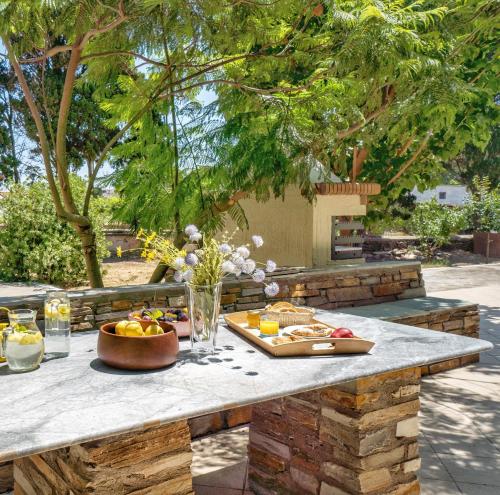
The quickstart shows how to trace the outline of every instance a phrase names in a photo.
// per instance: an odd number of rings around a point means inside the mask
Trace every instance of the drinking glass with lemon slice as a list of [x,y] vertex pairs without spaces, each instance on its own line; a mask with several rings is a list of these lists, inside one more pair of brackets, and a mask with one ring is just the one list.
[[70,316],[71,312],[69,299],[67,293],[63,291],[53,291],[47,293],[44,307],[45,323],[45,341],[47,355],[52,358],[65,357],[69,355],[70,349],[70,338],[71,334],[70,321]]

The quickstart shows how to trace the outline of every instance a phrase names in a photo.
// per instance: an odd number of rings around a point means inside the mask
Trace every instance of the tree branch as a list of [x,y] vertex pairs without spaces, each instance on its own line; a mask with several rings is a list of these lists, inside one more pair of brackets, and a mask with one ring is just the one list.
[[67,158],[66,135],[68,120],[76,78],[76,72],[78,68],[80,60],[81,50],[77,44],[72,48],[70,59],[68,63],[63,89],[60,102],[56,132],[56,144],[55,148],[56,160],[56,164],[61,191],[64,203],[67,209],[73,214],[77,214],[77,209],[71,192],[67,167]]
[[198,82],[191,85],[180,88],[177,90],[169,91],[160,95],[159,99],[169,98],[171,93],[176,94],[182,93],[200,86],[211,84],[223,84],[263,95],[284,94],[304,91],[310,88],[315,81],[324,77],[325,73],[321,73],[312,78],[305,84],[301,86],[291,87],[260,88],[249,86],[239,82],[226,79],[212,79]]
[[105,33],[117,27],[124,22],[127,18],[124,8],[124,1],[120,0],[118,8],[119,15],[112,21],[108,24],[102,27],[89,30],[82,38],[78,46],[81,49],[83,49],[90,39],[95,36],[101,34]]
[[343,139],[353,134],[362,128],[367,124],[378,117],[380,115],[388,108],[395,98],[395,93],[393,85],[388,85],[383,88],[384,93],[382,99],[382,105],[376,110],[372,112],[365,116],[363,120],[351,126],[347,129],[343,131],[339,131],[337,135],[337,139]]
[[2,41],[8,52],[10,62],[13,68],[22,90],[29,109],[36,126],[48,182],[53,199],[57,215],[69,221],[73,221],[80,217],[67,212],[63,207],[51,167],[50,154],[50,149],[47,137],[39,110],[34,100],[23,72],[13,50],[8,36],[2,34]]
[[417,159],[426,147],[430,138],[432,135],[432,130],[429,130],[417,149],[413,155],[405,162],[401,168],[393,178],[389,180],[388,185],[392,184],[400,178],[406,171]]
[[73,47],[70,45],[61,45],[59,46],[55,46],[45,51],[40,56],[27,59],[23,59],[19,60],[19,64],[29,64],[33,63],[42,62],[47,59],[57,54],[62,52],[71,51]]
[[82,62],[88,59],[117,55],[130,56],[137,58],[144,61],[149,64],[159,66],[166,69],[170,69],[170,65],[163,62],[153,60],[138,53],[132,51],[124,50],[118,50],[114,51],[108,51],[88,54],[81,57]]
[[414,132],[403,145],[402,147],[397,150],[396,155],[398,157],[400,157],[404,155],[408,150],[413,142],[415,138],[415,134]]

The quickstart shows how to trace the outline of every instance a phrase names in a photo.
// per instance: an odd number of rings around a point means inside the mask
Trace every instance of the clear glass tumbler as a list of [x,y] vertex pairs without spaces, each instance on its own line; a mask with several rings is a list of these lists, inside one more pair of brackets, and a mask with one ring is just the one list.
[[70,341],[71,333],[70,316],[71,312],[69,299],[67,293],[62,291],[53,291],[47,293],[45,303],[44,313],[45,317],[45,339],[46,353],[48,358],[54,358],[67,357],[70,352]]
[[189,316],[191,323],[191,347],[194,352],[213,354],[215,350],[218,321],[220,307],[222,282],[217,284],[201,286],[198,285],[186,284],[186,288]]

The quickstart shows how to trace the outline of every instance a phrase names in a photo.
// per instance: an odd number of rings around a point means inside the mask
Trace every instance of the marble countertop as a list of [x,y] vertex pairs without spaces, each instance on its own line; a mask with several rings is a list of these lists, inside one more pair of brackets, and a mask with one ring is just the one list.
[[216,355],[201,357],[191,354],[188,341],[182,342],[178,362],[173,366],[159,371],[137,372],[112,369],[100,362],[96,354],[97,332],[89,332],[73,335],[71,355],[67,358],[44,362],[38,370],[24,374],[11,374],[6,364],[0,366],[0,462],[36,453],[142,428],[146,425],[160,424],[336,384],[357,378],[430,363],[491,349],[491,344],[485,341],[350,315],[318,311],[318,317],[335,325],[352,328],[357,334],[377,343],[370,354],[344,356],[277,358],[271,356],[225,327],[220,327]]

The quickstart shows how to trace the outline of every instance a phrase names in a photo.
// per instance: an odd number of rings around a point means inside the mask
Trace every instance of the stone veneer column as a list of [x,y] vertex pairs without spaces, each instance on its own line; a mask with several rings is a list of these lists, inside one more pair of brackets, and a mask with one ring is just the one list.
[[190,468],[192,457],[189,429],[186,420],[161,426],[145,428],[144,430],[107,438],[14,460],[14,495],[86,495],[91,493],[95,495],[123,495],[127,494],[140,495],[194,495]]
[[254,407],[250,430],[249,457],[249,471],[250,487],[258,495],[282,494],[347,495],[370,494],[412,495],[420,493],[417,471],[421,468],[417,441],[420,380],[420,368],[412,369],[386,373],[336,386],[263,403]]

